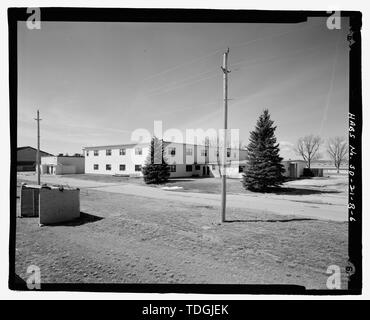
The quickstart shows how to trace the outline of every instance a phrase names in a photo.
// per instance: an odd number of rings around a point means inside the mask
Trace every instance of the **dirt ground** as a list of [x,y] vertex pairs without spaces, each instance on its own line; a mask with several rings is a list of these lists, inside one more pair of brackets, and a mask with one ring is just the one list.
[[[217,206],[151,198],[141,196],[108,192],[85,188],[81,190],[81,209],[83,216],[80,220],[64,225],[38,227],[37,218],[17,218],[16,254],[16,272],[25,280],[27,267],[32,264],[40,267],[42,282],[47,283],[200,283],[297,284],[312,289],[325,289],[328,276],[326,272],[328,266],[335,264],[344,269],[347,261],[348,243],[348,222],[323,221],[297,218],[288,215],[260,214],[240,208],[229,208],[227,223],[219,224],[219,210]],[[346,289],[346,279],[343,275],[342,287]]]

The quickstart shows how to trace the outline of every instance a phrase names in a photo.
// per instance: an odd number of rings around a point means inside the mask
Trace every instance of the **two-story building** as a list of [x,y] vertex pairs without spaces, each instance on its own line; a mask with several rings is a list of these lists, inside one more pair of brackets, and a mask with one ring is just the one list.
[[[89,174],[104,174],[119,175],[142,176],[142,167],[144,166],[150,151],[150,143],[132,143],[128,144],[84,147],[85,172]],[[201,145],[171,142],[164,142],[164,156],[170,167],[171,177],[211,176],[218,176],[220,173],[222,155],[217,147]],[[231,148],[227,148],[227,164],[228,162],[227,174],[231,176],[239,177],[243,171],[246,164],[246,160],[247,154],[246,150],[242,150]]]

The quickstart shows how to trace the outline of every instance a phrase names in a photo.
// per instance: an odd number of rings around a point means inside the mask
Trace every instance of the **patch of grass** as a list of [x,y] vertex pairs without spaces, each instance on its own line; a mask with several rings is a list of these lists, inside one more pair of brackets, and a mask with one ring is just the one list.
[[[179,180],[175,179],[170,181],[166,183],[166,186],[178,186],[183,188],[176,191],[208,193],[219,194],[221,193],[221,178],[194,178],[192,179],[187,179]],[[242,187],[241,180],[237,179],[227,179],[227,192],[230,194],[236,194],[248,192]]]
[[145,182],[144,182],[142,177],[135,177],[119,176],[100,174],[68,174],[61,177],[63,177],[91,181],[109,183],[128,183],[141,185],[145,185]]

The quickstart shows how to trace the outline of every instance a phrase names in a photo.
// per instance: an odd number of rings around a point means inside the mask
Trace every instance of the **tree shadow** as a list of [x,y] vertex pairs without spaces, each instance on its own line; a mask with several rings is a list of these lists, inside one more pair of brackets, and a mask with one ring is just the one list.
[[291,218],[289,219],[240,219],[226,220],[225,223],[243,223],[262,222],[270,222],[268,223],[275,222],[286,222],[305,221],[314,221],[318,219],[310,218]]
[[332,194],[341,193],[341,191],[335,190],[319,190],[315,189],[299,188],[286,187],[283,187],[279,188],[271,188],[264,191],[263,193],[273,194],[280,195],[305,195],[324,194]]
[[186,182],[193,182],[195,181],[208,179],[211,177],[207,176],[197,177],[190,176],[192,177],[180,178],[169,178],[167,182],[165,183],[169,183]]

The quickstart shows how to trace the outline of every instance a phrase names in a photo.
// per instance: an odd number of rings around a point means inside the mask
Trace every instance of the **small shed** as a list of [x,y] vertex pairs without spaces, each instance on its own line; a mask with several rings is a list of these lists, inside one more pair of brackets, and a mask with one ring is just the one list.
[[306,167],[306,162],[302,160],[286,160],[281,162],[284,166],[285,170],[284,176],[291,178],[296,179],[302,176],[303,176],[304,167],[305,169]]
[[77,188],[73,188],[64,186],[32,185],[23,184],[21,188],[20,207],[20,217],[39,217],[39,225],[44,225],[64,222],[73,220],[80,217],[80,190]]

